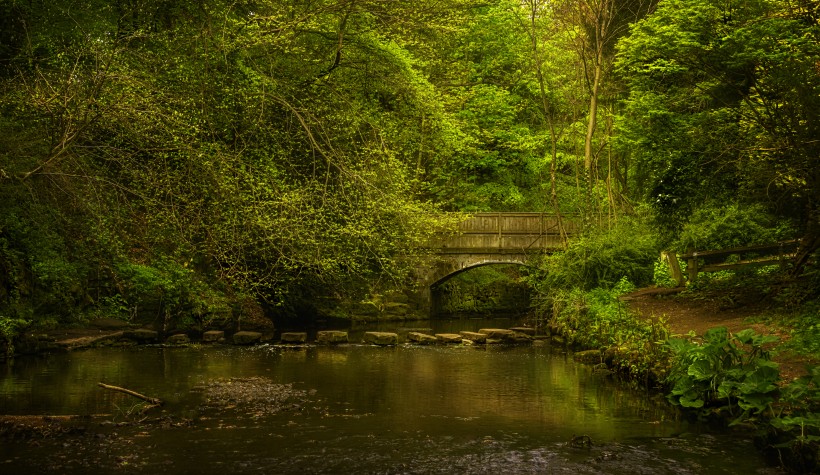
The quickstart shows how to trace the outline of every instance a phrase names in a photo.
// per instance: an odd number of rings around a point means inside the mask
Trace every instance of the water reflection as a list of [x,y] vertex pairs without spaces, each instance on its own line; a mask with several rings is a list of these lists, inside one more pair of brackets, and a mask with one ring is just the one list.
[[[239,470],[269,473],[602,473],[701,473],[705,463],[711,473],[748,473],[763,469],[750,444],[745,449],[730,437],[702,435],[680,439],[677,434],[693,430],[677,420],[663,403],[592,373],[589,367],[576,364],[559,352],[537,347],[377,347],[349,345],[341,347],[290,348],[267,346],[253,348],[205,347],[194,349],[104,349],[18,360],[0,378],[0,412],[7,414],[112,414],[113,419],[122,420],[121,409],[135,402],[129,396],[96,388],[97,381],[122,386],[168,401],[162,416],[199,418],[191,427],[149,428],[128,425],[115,430],[92,427],[85,437],[97,437],[102,443],[44,441],[36,447],[23,440],[0,446],[0,473],[25,472],[35,466],[45,472],[87,473],[89,466],[115,468],[128,461],[129,471],[140,473],[232,473]],[[202,393],[191,389],[211,380],[253,377],[316,392],[299,409],[262,417],[240,407],[216,413],[201,414]],[[565,446],[573,434],[588,434],[596,444],[593,449],[581,451]]]

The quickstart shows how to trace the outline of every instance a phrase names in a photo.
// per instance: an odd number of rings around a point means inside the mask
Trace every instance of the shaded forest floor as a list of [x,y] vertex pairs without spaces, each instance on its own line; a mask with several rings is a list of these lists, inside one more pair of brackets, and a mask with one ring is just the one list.
[[[726,327],[732,333],[748,328],[752,329],[761,334],[774,335],[780,338],[780,343],[786,343],[790,337],[789,329],[763,318],[775,310],[770,303],[762,299],[757,289],[750,289],[746,292],[705,291],[687,292],[683,293],[678,289],[669,289],[652,287],[637,290],[625,295],[621,298],[632,311],[645,318],[663,318],[667,323],[673,335],[685,335],[692,331],[700,337],[709,329],[716,327]],[[820,358],[797,354],[792,351],[774,347],[773,360],[780,364],[781,377],[785,383],[806,374],[806,365],[816,364],[820,363]]]

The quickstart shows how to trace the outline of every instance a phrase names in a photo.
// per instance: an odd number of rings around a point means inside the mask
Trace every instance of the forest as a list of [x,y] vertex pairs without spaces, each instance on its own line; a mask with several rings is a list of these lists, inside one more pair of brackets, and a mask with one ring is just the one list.
[[[333,313],[342,303],[362,303],[413,285],[413,270],[435,239],[454,232],[465,215],[485,211],[543,212],[582,224],[562,251],[539,257],[523,272],[532,312],[573,345],[596,349],[621,374],[664,389],[670,402],[705,420],[716,417],[761,428],[781,462],[789,450],[800,474],[817,469],[820,435],[820,366],[791,381],[782,381],[770,354],[774,336],[715,327],[694,339],[672,334],[661,318],[649,321],[627,313],[618,297],[636,288],[675,286],[661,256],[800,240],[787,264],[690,276],[682,295],[737,306],[744,295],[766,300],[770,312],[757,318],[776,322],[789,340],[782,348],[807,361],[818,361],[820,345],[820,3],[816,0],[127,0],[0,0],[0,352],[13,354],[17,338],[105,318],[175,330],[239,327],[239,322],[283,318],[304,322]],[[510,272],[503,268],[471,279],[503,290]],[[465,291],[453,282],[450,293]]]
[[202,326],[254,311],[269,315],[315,315],[317,302],[363,299],[376,292],[406,284],[414,259],[434,235],[453,231],[461,213],[484,211],[537,211],[579,217],[586,231],[560,255],[544,259],[545,286],[613,289],[624,277],[634,285],[651,284],[659,250],[714,249],[803,238],[789,278],[801,280],[786,296],[795,306],[813,303],[820,288],[813,266],[820,238],[820,5],[814,0],[291,0],[3,0],[0,4],[0,333],[7,340],[29,329],[81,323],[100,316],[161,319],[179,327]]

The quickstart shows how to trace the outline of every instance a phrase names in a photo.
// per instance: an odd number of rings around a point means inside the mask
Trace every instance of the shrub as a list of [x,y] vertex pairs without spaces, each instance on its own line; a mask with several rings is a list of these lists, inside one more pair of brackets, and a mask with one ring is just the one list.
[[721,206],[708,206],[697,209],[686,223],[673,247],[682,252],[688,249],[724,249],[749,245],[770,243],[780,240],[791,239],[795,237],[795,231],[789,223],[775,220],[761,205],[752,205],[746,206],[735,204]]
[[612,289],[623,277],[636,285],[641,286],[651,282],[653,275],[653,267],[659,252],[655,236],[647,226],[637,221],[624,219],[612,228],[595,230],[572,240],[567,250],[545,257],[533,275],[533,283],[538,292],[548,294],[554,289],[568,289],[579,288],[587,290],[598,288]]
[[620,354],[626,355],[622,362],[631,377],[637,377],[652,369],[658,373],[662,372],[661,348],[655,343],[664,340],[669,336],[669,331],[664,321],[649,321],[631,314],[617,297],[634,289],[634,286],[624,278],[612,289],[597,288],[587,291],[577,289],[556,292],[552,300],[552,326],[571,343],[587,348],[600,349],[616,348]]
[[750,328],[732,335],[724,326],[708,330],[704,335],[702,344],[685,339],[673,338],[667,340],[666,345],[674,352],[675,360],[667,381],[673,385],[668,399],[674,404],[687,408],[698,409],[703,416],[712,412],[726,411],[740,419],[759,414],[769,407],[776,395],[779,372],[777,364],[771,361],[762,346],[777,341],[777,337],[759,335]]
[[816,356],[820,355],[820,321],[818,321],[818,315],[820,315],[820,302],[815,300],[804,304],[796,308],[794,312],[778,316],[777,323],[789,329],[790,333],[790,338],[783,345],[784,349],[788,349],[800,354]]
[[660,257],[654,262],[652,283],[659,287],[673,288],[677,286],[677,281],[673,278],[669,263],[661,257]]
[[796,379],[784,388],[780,401],[784,407],[784,412],[772,418],[771,424],[775,429],[782,431],[781,438],[787,440],[777,448],[789,449],[798,453],[807,449],[815,454],[813,460],[817,460],[816,455],[820,446],[820,366],[808,367],[808,374]]
[[151,265],[129,262],[121,262],[116,266],[117,273],[121,280],[120,290],[122,294],[108,301],[115,303],[120,308],[129,308],[131,313],[137,313],[136,305],[151,308],[155,313],[155,318],[163,318],[165,326],[177,326],[188,327],[194,325],[207,324],[211,319],[223,317],[230,314],[229,302],[225,296],[203,281],[191,269],[168,258],[161,258]]
[[0,347],[4,347],[7,356],[11,356],[14,352],[14,340],[25,328],[29,326],[31,322],[27,319],[8,317],[0,314],[0,343],[4,343]]

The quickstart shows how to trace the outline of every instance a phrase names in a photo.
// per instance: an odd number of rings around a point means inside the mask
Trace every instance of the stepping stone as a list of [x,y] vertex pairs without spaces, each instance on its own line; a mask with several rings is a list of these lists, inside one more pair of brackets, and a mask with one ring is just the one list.
[[202,341],[206,343],[211,343],[215,342],[224,341],[224,331],[213,330],[207,331],[203,333],[202,337]]
[[398,333],[380,332],[365,332],[363,339],[365,343],[368,343],[381,346],[394,345],[398,345]]
[[443,333],[433,335],[440,343],[449,344],[460,344],[463,337],[459,334]]
[[488,340],[513,340],[515,332],[508,329],[503,329],[491,328],[489,329],[480,329],[479,333],[485,334]]
[[344,331],[318,331],[317,334],[317,343],[326,344],[333,344],[348,343],[349,339],[348,332]]
[[237,345],[250,345],[256,343],[260,341],[262,337],[262,333],[258,332],[246,331],[238,331],[233,336],[233,343]]
[[487,337],[487,344],[502,343],[521,343],[530,342],[532,338],[528,335],[507,329],[480,329],[479,332],[484,333]]
[[430,335],[434,332],[432,328],[418,327],[400,327],[395,330],[399,336],[399,342],[411,341],[409,338],[409,333],[415,332]]
[[408,340],[415,343],[420,344],[434,344],[439,341],[437,337],[425,333],[419,332],[409,332],[408,335]]
[[166,343],[176,345],[187,344],[191,342],[187,334],[181,333],[179,334],[175,334],[170,336],[166,339]]
[[400,327],[396,329],[398,334],[414,332],[428,334],[428,335],[432,334],[433,330],[432,328],[420,327]]
[[511,330],[518,333],[522,333],[527,335],[534,336],[535,334],[535,328],[531,327],[514,327],[509,329]]
[[285,332],[281,334],[281,342],[283,343],[298,344],[302,344],[306,343],[307,339],[307,333],[303,332]]
[[527,334],[518,332],[514,332],[512,337],[506,340],[513,343],[528,343],[532,341],[533,337]]
[[486,343],[487,335],[483,333],[474,332],[468,331],[460,331],[460,335],[463,339],[471,341],[475,343]]

